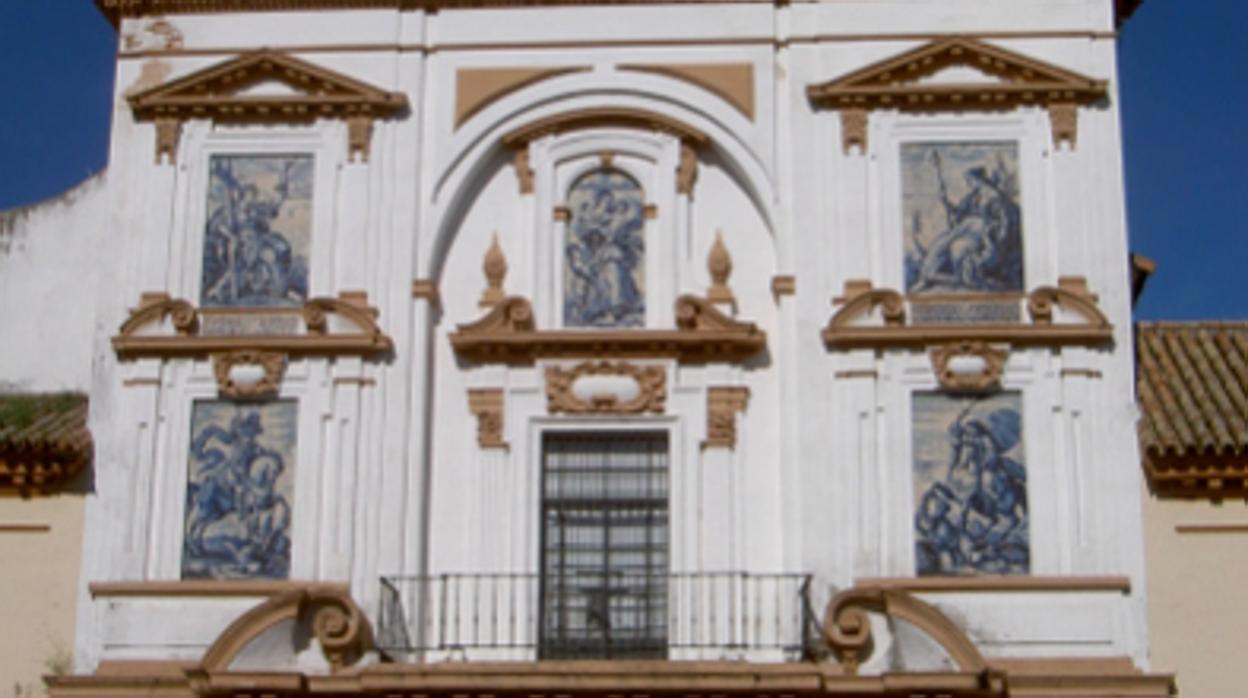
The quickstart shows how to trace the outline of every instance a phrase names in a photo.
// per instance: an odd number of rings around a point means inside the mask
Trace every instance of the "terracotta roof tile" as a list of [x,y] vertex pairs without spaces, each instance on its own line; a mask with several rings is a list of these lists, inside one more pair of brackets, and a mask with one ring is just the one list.
[[1233,489],[1248,492],[1248,322],[1162,322],[1136,324],[1137,398],[1140,409],[1139,435],[1147,472],[1156,491],[1185,494],[1209,494]]
[[73,393],[37,394],[23,393],[19,394],[0,394],[0,491],[15,490],[25,493],[54,490],[72,478],[90,461],[92,453],[92,439],[87,427],[88,400],[85,395]]

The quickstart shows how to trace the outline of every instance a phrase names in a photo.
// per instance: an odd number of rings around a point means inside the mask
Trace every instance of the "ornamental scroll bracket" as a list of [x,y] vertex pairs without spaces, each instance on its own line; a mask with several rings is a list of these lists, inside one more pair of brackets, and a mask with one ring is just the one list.
[[[139,306],[133,309],[112,340],[113,349],[121,360],[141,358],[205,357],[224,352],[254,351],[253,358],[265,353],[287,356],[345,356],[381,357],[393,351],[393,342],[377,324],[377,310],[369,305],[366,293],[356,291],[343,291],[336,297],[311,298],[301,307],[258,308],[230,312],[229,318],[263,321],[286,319],[297,325],[302,320],[303,332],[281,333],[269,331],[262,325],[257,333],[246,333],[205,331],[206,317],[221,318],[213,309],[197,308],[186,300],[173,298],[164,292],[143,293]],[[165,326],[165,317],[170,319],[172,334]]]
[[[1046,108],[1049,113],[1055,146],[1066,142],[1073,150],[1077,140],[1078,107],[1102,103],[1108,96],[1107,83],[967,36],[950,36],[872,64],[825,83],[807,86],[807,97],[814,106],[840,112],[843,152],[866,155],[870,113],[881,109],[913,113],[1009,111],[1026,105]],[[950,68],[966,68],[982,74],[987,79],[939,82],[939,73]]]
[[981,675],[991,692],[986,695],[1006,695],[1004,675],[991,669],[975,645],[960,628],[936,607],[903,590],[867,586],[852,588],[838,593],[826,606],[823,621],[823,638],[827,647],[848,675],[858,675],[860,666],[870,659],[875,649],[870,613],[877,613],[907,622],[928,636],[941,647],[961,672]]
[[509,296],[491,308],[487,314],[474,322],[460,325],[449,337],[453,350],[462,358],[476,362],[528,365],[541,358],[578,358],[601,357],[626,358],[674,358],[683,363],[743,362],[763,351],[766,346],[766,333],[752,323],[740,321],[726,315],[706,299],[686,294],[677,299],[674,310],[676,329],[591,329],[541,330],[536,327],[531,304],[525,297]]
[[306,626],[317,641],[332,675],[342,675],[376,651],[373,629],[366,615],[346,591],[317,586],[309,586],[281,593],[256,606],[239,617],[222,632],[204,654],[198,665],[185,671],[196,695],[209,695],[222,693],[221,681],[227,682],[235,660],[251,651],[253,645],[265,644],[274,626],[293,621]]
[[[922,347],[962,342],[974,342],[1015,346],[1102,346],[1113,342],[1113,327],[1096,303],[1096,296],[1089,291],[1083,277],[1063,277],[1056,286],[1037,287],[1023,298],[1032,321],[977,323],[916,323],[909,318],[908,306],[916,301],[892,289],[874,289],[868,281],[857,280],[847,281],[842,295],[832,300],[838,308],[823,331],[824,344],[830,349]],[[1056,321],[1054,307],[1059,307],[1064,311],[1061,322]],[[965,301],[972,304],[981,297],[966,293]],[[877,306],[882,309],[880,320],[876,321],[872,313]]]
[[[408,101],[402,93],[387,91],[272,49],[260,49],[208,67],[172,81],[132,94],[127,98],[136,121],[152,121],[156,127],[156,161],[174,163],[182,124],[190,119],[207,119],[217,123],[246,124],[288,123],[307,124],[321,118],[346,121],[349,159],[368,160],[375,121],[380,118],[397,118],[408,111]],[[253,89],[273,82],[284,87],[280,92]]]

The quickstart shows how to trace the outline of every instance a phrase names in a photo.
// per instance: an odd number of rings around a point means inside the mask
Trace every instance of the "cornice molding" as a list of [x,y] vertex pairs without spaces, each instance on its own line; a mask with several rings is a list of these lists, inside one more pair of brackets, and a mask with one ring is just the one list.
[[[488,0],[94,0],[98,9],[116,28],[123,17],[139,17],[148,15],[197,13],[299,11],[341,9],[382,9],[435,11],[440,8],[536,7],[545,6],[683,4],[782,4],[783,0]],[[1144,0],[1115,0],[1115,12],[1116,26],[1121,26]]]
[[[821,84],[807,86],[807,96],[814,106],[838,111],[841,115],[843,148],[848,154],[854,146],[866,152],[869,112],[890,108],[906,112],[1005,111],[1028,105],[1045,107],[1049,110],[1055,144],[1067,141],[1073,149],[1077,139],[1077,106],[1100,102],[1108,97],[1107,83],[967,36],[953,36],[934,41]],[[996,81],[990,82],[923,83],[922,80],[953,66],[971,68]]]
[[646,329],[585,329],[539,330],[535,326],[531,304],[525,297],[511,296],[498,303],[483,317],[474,322],[460,325],[449,337],[453,349],[461,358],[483,363],[530,364],[541,358],[674,358],[683,363],[742,362],[763,351],[766,345],[766,333],[754,324],[735,320],[720,312],[708,300],[685,294],[677,299],[675,306],[676,330]]
[[[1016,346],[1065,346],[1070,345],[1101,346],[1113,342],[1113,326],[1096,304],[1097,297],[1089,291],[1083,277],[1061,277],[1057,286],[1037,287],[1026,298],[1026,306],[1032,322],[968,324],[909,324],[906,305],[916,302],[891,289],[873,289],[869,281],[856,280],[846,281],[844,294],[832,300],[840,306],[823,331],[824,344],[830,349],[878,348],[911,348],[962,342],[1010,344]],[[1080,322],[1053,322],[1053,305],[1059,306],[1080,318]],[[870,325],[861,323],[877,305],[882,307],[882,324]],[[973,303],[979,298],[969,293],[963,301]]]
[[[231,314],[265,316],[298,314],[306,326],[303,334],[283,335],[260,334],[204,335],[199,333],[205,309],[197,309],[186,300],[172,298],[164,292],[144,293],[139,303],[111,341],[119,359],[193,357],[203,357],[219,352],[274,352],[294,356],[329,356],[352,355],[375,357],[387,354],[393,349],[393,341],[377,326],[377,310],[368,305],[367,296],[359,292],[343,292],[337,298],[327,297],[309,299],[302,308],[261,308],[238,310]],[[159,327],[166,316],[170,317],[174,334],[159,334]],[[342,331],[337,328],[345,323],[355,330]]]
[[[367,161],[374,119],[400,116],[408,110],[407,97],[401,93],[386,91],[336,72],[296,58],[286,53],[266,48],[244,54],[163,84],[131,94],[127,99],[136,120],[154,122],[157,126],[157,162],[163,156],[174,162],[181,124],[190,119],[210,119],[215,123],[307,123],[317,119],[339,119],[348,122],[349,154]],[[266,82],[277,82],[292,90],[295,94],[245,94],[246,89]]]

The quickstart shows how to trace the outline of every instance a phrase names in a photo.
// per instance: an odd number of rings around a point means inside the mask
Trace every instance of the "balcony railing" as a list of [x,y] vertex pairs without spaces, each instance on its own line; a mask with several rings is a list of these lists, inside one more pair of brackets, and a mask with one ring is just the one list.
[[485,661],[524,661],[538,659],[730,659],[760,661],[794,661],[809,655],[819,632],[809,603],[810,574],[678,573],[649,577],[644,586],[618,574],[555,582],[535,574],[457,574],[382,577],[378,638],[382,649],[399,659],[413,662],[452,660]]

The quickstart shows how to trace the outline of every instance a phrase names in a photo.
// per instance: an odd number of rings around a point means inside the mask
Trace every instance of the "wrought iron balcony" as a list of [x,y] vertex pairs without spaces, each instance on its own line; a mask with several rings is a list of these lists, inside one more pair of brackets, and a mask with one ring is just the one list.
[[415,577],[382,577],[378,637],[381,648],[397,659],[416,662],[451,660],[484,661],[526,661],[538,659],[715,659],[762,661],[794,661],[808,656],[819,634],[809,600],[810,574],[695,573],[653,574],[612,572],[608,574],[584,574],[544,579],[538,574],[449,574]]

